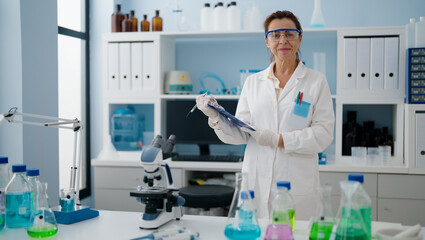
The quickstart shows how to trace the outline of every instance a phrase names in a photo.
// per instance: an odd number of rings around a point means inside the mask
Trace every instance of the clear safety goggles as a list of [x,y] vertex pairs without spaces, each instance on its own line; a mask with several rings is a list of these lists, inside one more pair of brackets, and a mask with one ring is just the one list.
[[268,31],[265,35],[267,39],[273,42],[277,42],[280,41],[281,37],[284,36],[286,40],[290,41],[297,40],[299,39],[301,32],[300,30],[296,29],[278,29],[276,30]]

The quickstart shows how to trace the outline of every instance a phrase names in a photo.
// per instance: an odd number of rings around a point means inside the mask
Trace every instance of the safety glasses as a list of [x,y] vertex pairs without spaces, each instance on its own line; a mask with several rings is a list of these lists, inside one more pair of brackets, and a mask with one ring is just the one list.
[[268,31],[265,35],[267,39],[273,42],[277,42],[282,38],[280,37],[284,36],[286,40],[291,41],[298,40],[301,33],[301,31],[297,29],[278,29],[276,30]]

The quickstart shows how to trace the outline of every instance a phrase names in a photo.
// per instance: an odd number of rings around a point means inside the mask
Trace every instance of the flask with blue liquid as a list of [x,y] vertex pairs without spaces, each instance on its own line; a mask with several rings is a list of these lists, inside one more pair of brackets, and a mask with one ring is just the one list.
[[12,168],[13,176],[12,178],[6,187],[5,192],[5,208],[6,226],[9,228],[26,228],[32,226],[31,218],[33,209],[33,194],[30,188],[30,186],[25,176],[26,170],[26,165],[13,165]]
[[5,200],[4,202],[5,196],[5,189],[7,185],[10,180],[10,175],[9,171],[8,158],[6,157],[1,157],[0,155],[0,231],[4,228],[5,224]]
[[259,238],[261,234],[261,230],[259,226],[257,216],[257,212],[252,202],[252,195],[248,189],[246,179],[248,178],[247,173],[236,173],[236,187],[229,213],[226,227],[225,228],[224,233],[227,239],[232,240],[254,240]]

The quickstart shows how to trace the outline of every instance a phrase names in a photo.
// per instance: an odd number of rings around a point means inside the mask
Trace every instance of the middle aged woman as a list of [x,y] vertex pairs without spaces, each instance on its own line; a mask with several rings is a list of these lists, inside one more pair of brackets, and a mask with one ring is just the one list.
[[201,95],[197,97],[197,106],[203,113],[209,117],[208,123],[223,142],[230,144],[247,144],[242,170],[249,173],[248,185],[250,189],[254,189],[256,197],[254,201],[260,218],[267,218],[271,209],[272,191],[278,181],[291,181],[291,192],[295,201],[297,219],[306,219],[316,214],[317,188],[319,184],[318,153],[324,150],[333,140],[334,120],[333,106],[330,91],[326,78],[322,73],[306,68],[301,61],[299,49],[303,36],[301,26],[296,16],[291,11],[278,11],[268,16],[264,23],[265,31],[265,40],[268,50],[272,53],[270,66],[263,71],[249,77],[243,87],[239,100],[235,116],[254,127],[257,131],[252,131],[246,128],[237,128],[207,105],[209,98]]

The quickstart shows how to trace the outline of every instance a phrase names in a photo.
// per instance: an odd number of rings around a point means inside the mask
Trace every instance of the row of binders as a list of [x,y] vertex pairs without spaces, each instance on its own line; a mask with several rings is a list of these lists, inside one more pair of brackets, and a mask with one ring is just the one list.
[[153,60],[153,42],[141,42],[129,43],[126,42],[122,43],[108,43],[108,74],[108,79],[107,90],[153,90],[155,87],[155,83],[152,76]]
[[360,89],[365,90],[394,90],[399,89],[399,37],[346,37],[344,40],[344,62],[343,81],[342,88],[348,90]]

